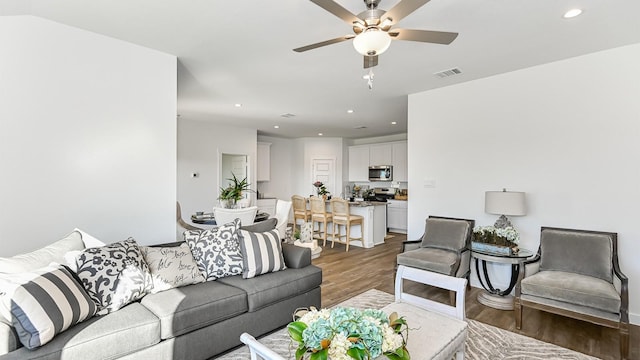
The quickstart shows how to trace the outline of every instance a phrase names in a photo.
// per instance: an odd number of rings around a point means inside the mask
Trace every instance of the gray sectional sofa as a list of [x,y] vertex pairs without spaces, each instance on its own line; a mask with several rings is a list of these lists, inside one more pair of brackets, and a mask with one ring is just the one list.
[[173,289],[145,296],[141,301],[130,304],[119,310],[104,316],[96,316],[59,334],[50,342],[34,350],[21,347],[14,330],[6,324],[0,322],[0,360],[19,359],[207,359],[240,345],[239,337],[244,331],[259,336],[285,326],[290,320],[295,308],[313,306],[320,307],[322,274],[321,269],[311,264],[311,254],[309,249],[283,244],[283,252],[287,269],[246,279],[239,275]]

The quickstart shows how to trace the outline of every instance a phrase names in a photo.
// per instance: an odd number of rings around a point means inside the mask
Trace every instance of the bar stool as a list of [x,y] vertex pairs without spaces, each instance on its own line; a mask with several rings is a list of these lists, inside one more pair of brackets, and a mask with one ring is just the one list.
[[[336,241],[346,244],[346,251],[349,251],[349,244],[350,240],[363,240],[362,234],[364,233],[363,224],[363,216],[350,214],[349,205],[348,201],[343,199],[331,199],[330,202],[332,211],[333,219],[332,244],[332,249]],[[352,225],[360,225],[362,230],[360,238],[353,238],[350,233]],[[344,225],[346,229],[345,235],[340,235],[340,225]],[[341,237],[345,237],[345,242],[341,241]],[[336,232],[336,226],[337,228],[337,235]]]
[[294,230],[297,225],[297,220],[300,219],[305,223],[311,221],[311,212],[307,208],[307,199],[299,195],[293,195],[291,198],[293,204],[294,220]]
[[[326,206],[324,198],[320,197],[310,197],[309,199],[311,207],[311,220],[313,224],[318,223],[317,239],[323,239],[323,246],[326,246],[328,226],[332,221],[332,213],[326,211]],[[320,223],[324,223],[324,233],[320,224]]]

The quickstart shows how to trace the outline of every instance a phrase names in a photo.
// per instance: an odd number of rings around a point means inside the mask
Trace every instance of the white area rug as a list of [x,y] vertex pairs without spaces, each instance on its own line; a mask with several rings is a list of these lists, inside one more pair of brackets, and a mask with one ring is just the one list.
[[[465,359],[479,360],[524,359],[558,359],[589,360],[598,359],[593,357],[548,343],[500,329],[480,322],[468,319],[468,337],[466,342]],[[367,308],[381,308],[395,300],[393,295],[373,289],[352,298],[338,305],[344,307]],[[258,340],[286,359],[294,359],[295,348],[285,329],[281,329]],[[244,346],[215,359],[222,360],[242,360],[251,359],[248,347]],[[424,360],[419,354],[412,354],[412,360]]]

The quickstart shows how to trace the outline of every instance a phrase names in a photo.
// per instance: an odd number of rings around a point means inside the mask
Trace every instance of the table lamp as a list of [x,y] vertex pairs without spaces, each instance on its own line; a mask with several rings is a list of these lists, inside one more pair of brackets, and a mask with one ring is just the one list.
[[506,215],[513,216],[521,216],[526,215],[525,202],[525,192],[515,192],[504,189],[501,191],[485,191],[485,212],[491,214],[496,214],[501,215],[495,223],[493,227],[498,228],[513,227]]

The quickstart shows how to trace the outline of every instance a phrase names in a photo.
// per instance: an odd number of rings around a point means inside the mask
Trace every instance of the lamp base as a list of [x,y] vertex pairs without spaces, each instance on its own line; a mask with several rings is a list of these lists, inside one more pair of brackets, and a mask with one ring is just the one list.
[[496,221],[494,224],[494,225],[495,228],[499,228],[514,227],[505,215],[501,215]]

